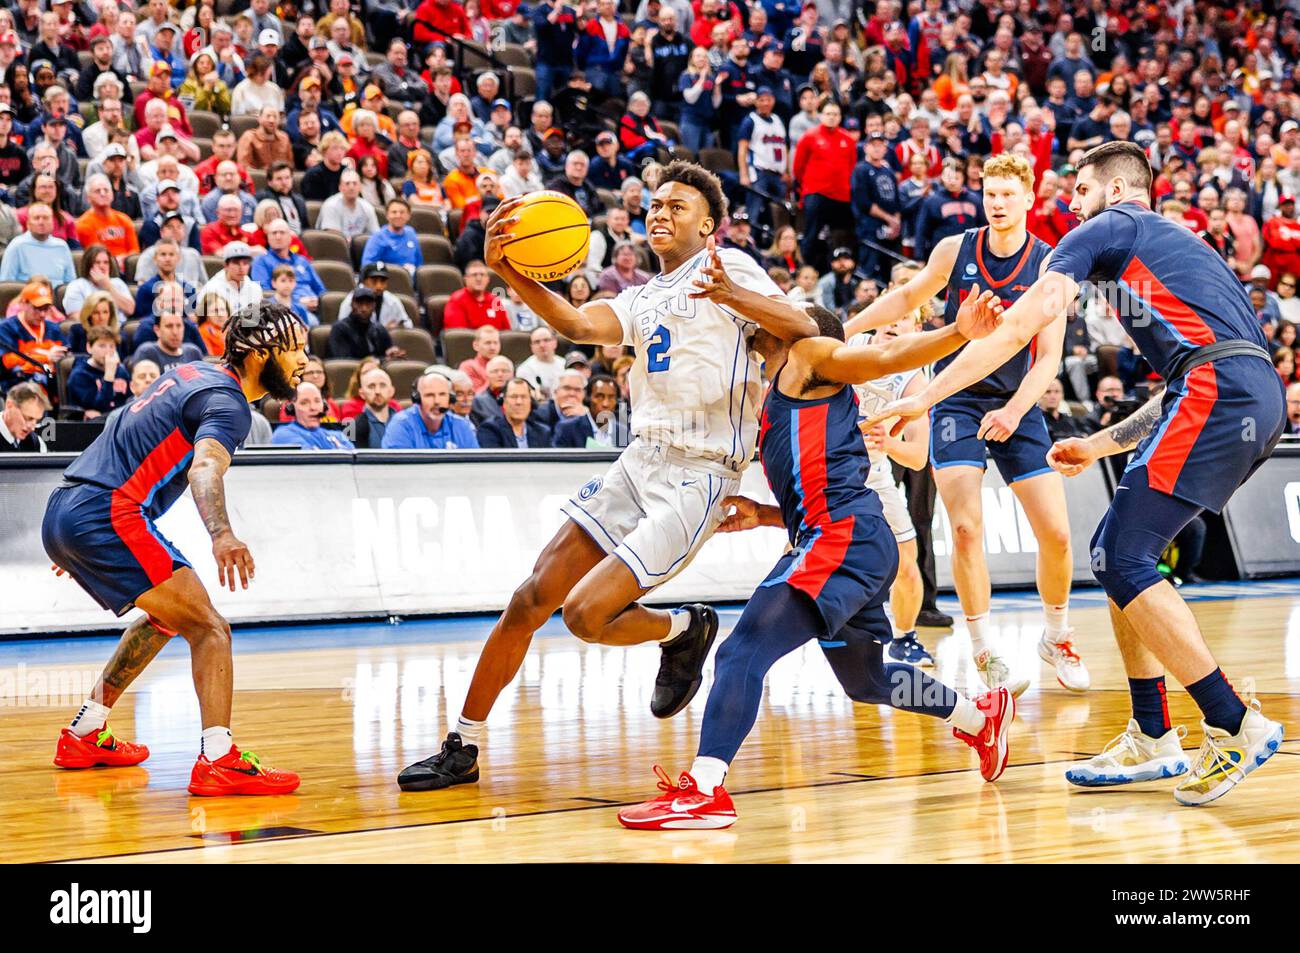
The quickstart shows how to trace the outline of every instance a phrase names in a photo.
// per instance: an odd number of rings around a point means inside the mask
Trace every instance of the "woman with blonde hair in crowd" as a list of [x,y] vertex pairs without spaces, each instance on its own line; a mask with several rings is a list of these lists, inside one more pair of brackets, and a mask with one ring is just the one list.
[[969,91],[968,75],[967,70],[968,65],[967,58],[963,53],[955,52],[948,55],[944,63],[942,74],[934,80],[933,88],[939,98],[940,109],[951,111],[956,108],[958,98]]
[[765,251],[762,264],[765,269],[776,267],[784,268],[792,277],[803,266],[803,260],[798,246],[797,233],[793,226],[786,225],[777,229],[771,246]]
[[88,332],[95,327],[107,327],[116,331],[120,330],[121,319],[112,296],[102,291],[96,291],[86,296],[76,315],[77,324],[71,326],[67,334],[70,352],[77,354],[86,353]]

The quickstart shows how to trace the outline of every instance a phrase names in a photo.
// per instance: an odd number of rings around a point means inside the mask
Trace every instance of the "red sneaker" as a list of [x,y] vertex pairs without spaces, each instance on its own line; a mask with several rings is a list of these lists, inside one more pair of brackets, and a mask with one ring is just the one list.
[[678,782],[674,784],[668,775],[658,764],[653,768],[660,780],[658,786],[664,793],[654,799],[619,810],[618,819],[625,828],[645,830],[726,829],[736,823],[737,817],[732,800],[723,787],[717,786],[711,795],[705,795],[699,789],[694,778],[687,772],[682,773]]
[[146,746],[117,739],[109,726],[105,725],[102,729],[80,737],[69,728],[63,728],[58,740],[54,764],[62,768],[77,769],[99,766],[117,767],[138,765],[148,758],[150,752]]
[[968,734],[958,729],[953,729],[954,736],[976,750],[980,756],[980,768],[982,776],[986,781],[994,781],[1004,772],[1009,756],[1008,732],[1015,715],[1015,697],[1005,688],[999,688],[971,699],[987,718],[985,727],[977,736]]
[[193,769],[188,790],[191,794],[201,796],[250,795],[274,795],[290,793],[298,788],[301,779],[296,773],[263,767],[257,755],[250,751],[241,751],[233,745],[229,752],[214,762],[200,754]]

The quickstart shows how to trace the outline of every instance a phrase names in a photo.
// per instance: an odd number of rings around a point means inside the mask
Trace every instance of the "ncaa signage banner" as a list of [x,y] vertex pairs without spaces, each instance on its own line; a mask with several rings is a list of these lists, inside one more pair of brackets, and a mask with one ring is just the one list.
[[[216,608],[236,623],[500,611],[565,518],[560,508],[565,500],[607,469],[615,453],[575,451],[280,452],[243,451],[227,475],[229,512],[236,534],[249,545],[256,562],[256,577],[248,590],[218,590],[209,538],[187,493],[158,523],[159,529],[185,554],[210,590]],[[43,458],[7,459],[0,472],[0,634],[61,633],[115,628],[118,624],[72,581],[53,576],[39,534],[45,503],[71,456],[47,455]],[[714,535],[687,569],[649,597],[655,603],[746,600],[785,548],[785,533],[778,528]],[[1033,584],[1036,545],[1020,506],[992,468],[984,480],[985,544],[995,586],[1025,586]],[[1109,501],[1098,467],[1067,482],[1075,544],[1076,581],[1091,582],[1086,544]],[[934,524],[940,586],[950,587],[951,530],[941,509]],[[740,492],[764,502],[772,502],[760,465],[748,468]]]
[[1243,578],[1300,574],[1300,443],[1289,441],[1280,445],[1273,455],[1232,497],[1223,513],[1236,562]]

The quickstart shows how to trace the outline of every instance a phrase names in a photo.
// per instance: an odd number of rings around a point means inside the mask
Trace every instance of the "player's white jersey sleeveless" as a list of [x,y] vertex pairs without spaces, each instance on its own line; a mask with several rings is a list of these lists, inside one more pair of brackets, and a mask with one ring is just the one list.
[[[862,416],[869,417],[888,404],[901,398],[905,389],[913,378],[922,371],[915,369],[893,374],[871,381],[854,385]],[[883,451],[875,450],[869,452],[873,471],[880,465],[888,466],[888,457]],[[854,346],[866,345],[871,342],[873,335],[867,331],[853,336],[847,343]]]
[[[635,362],[629,374],[632,399],[631,431],[644,441],[668,447],[695,459],[737,474],[743,471],[754,454],[761,395],[760,365],[748,347],[757,324],[711,301],[689,297],[709,255],[703,251],[671,273],[658,275],[647,284],[625,290],[609,302],[623,327],[623,343],[635,348]],[[722,249],[718,252],[732,282],[765,296],[779,296],[782,292],[752,258],[737,249]]]

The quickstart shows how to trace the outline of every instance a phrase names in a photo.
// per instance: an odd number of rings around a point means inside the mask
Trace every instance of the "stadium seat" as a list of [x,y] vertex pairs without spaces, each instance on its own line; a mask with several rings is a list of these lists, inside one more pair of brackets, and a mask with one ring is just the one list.
[[82,408],[71,403],[68,397],[67,388],[68,378],[76,360],[76,355],[67,354],[58,363],[56,391],[59,404],[58,419],[82,419]]
[[428,366],[428,362],[416,360],[393,360],[385,363],[384,368],[391,378],[397,398],[404,399],[409,398],[410,392],[416,381]]
[[53,301],[55,309],[60,312],[64,312],[63,302],[65,293],[68,286],[67,284],[61,284],[54,289],[53,296]]
[[204,138],[196,137],[193,141],[195,145],[199,150],[199,161],[201,162],[212,156],[212,140],[209,138]]
[[406,269],[399,266],[389,266],[389,283],[388,290],[396,294],[414,296],[415,288],[411,275]]
[[278,423],[280,418],[280,411],[282,404],[280,400],[266,396],[261,405],[261,411],[268,421],[274,424]]
[[[492,55],[481,45],[470,42],[457,43],[462,54],[463,70],[468,71],[473,71],[477,72],[498,69],[488,57]],[[474,88],[473,80],[464,84],[468,88]]]
[[427,331],[417,328],[406,329],[399,328],[393,330],[391,334],[393,345],[405,350],[407,360],[420,361],[427,365],[436,361],[437,357],[434,340]]
[[73,265],[73,270],[79,275],[81,271],[81,266],[84,253],[84,249],[78,248],[70,251]]
[[446,235],[454,240],[460,233],[463,214],[463,209],[456,208],[449,211],[446,226]]
[[430,235],[445,236],[448,232],[441,215],[435,210],[426,206],[414,206],[411,211],[410,226],[421,236]]
[[619,199],[615,192],[611,190],[601,188],[596,191],[606,210],[613,208],[619,204]]
[[419,239],[425,264],[451,264],[453,260],[453,246],[447,238],[441,235],[420,234]]
[[361,264],[364,251],[369,235],[356,235],[350,241],[350,260],[354,268],[359,274],[362,266]]
[[737,172],[736,160],[733,153],[727,150],[715,148],[704,148],[699,151],[698,160],[700,165],[711,171],[718,172],[724,171],[731,172]]
[[334,291],[327,291],[321,298],[318,315],[321,325],[331,325],[337,321],[342,303],[347,298],[347,293]]
[[[331,392],[338,403],[343,400],[352,376],[355,371],[360,364],[360,360],[340,358],[325,360],[324,365]],[[322,330],[316,327],[313,331]]]
[[230,120],[230,126],[237,139],[246,132],[257,127],[258,123],[258,118],[254,115],[245,115],[241,116],[233,116]]
[[134,350],[134,339],[135,333],[142,319],[132,319],[123,323],[120,330],[122,341],[122,349],[126,354],[131,355]]
[[501,346],[501,353],[512,360],[516,366],[531,356],[530,337],[530,332],[512,330],[503,332],[500,336]]
[[511,69],[510,73],[514,87],[513,92],[516,102],[534,97],[536,90],[536,83],[535,70],[530,67],[516,67]]
[[348,241],[345,237],[337,232],[308,228],[303,231],[301,238],[307,251],[314,261],[337,261],[351,266],[351,252]]
[[308,349],[311,354],[323,359],[326,354],[326,348],[332,326],[322,324],[309,329],[309,342]]
[[266,171],[259,169],[254,168],[247,170],[252,181],[255,194],[259,194],[266,188],[267,180]]
[[336,261],[314,261],[314,265],[322,282],[329,291],[349,292],[355,288],[357,281],[355,274],[349,264]]
[[224,270],[224,261],[220,256],[212,255],[205,255],[201,257],[208,278],[212,278],[217,274]]
[[124,263],[124,267],[121,274],[122,280],[129,284],[133,284],[137,265],[140,255],[138,254],[127,255]]
[[413,326],[420,327],[420,321],[418,305],[413,295],[405,294],[397,294],[396,297],[402,304]]
[[474,357],[472,345],[475,331],[465,328],[444,329],[441,334],[442,348],[445,362],[452,367],[458,367],[460,363]]
[[372,51],[366,51],[366,57],[369,70],[373,70],[377,66],[382,65],[386,59],[383,53]]
[[317,200],[308,200],[306,202],[309,224],[314,227],[319,216],[320,209],[324,202]]
[[431,295],[450,294],[464,286],[463,277],[460,271],[451,265],[434,265],[426,264],[417,270],[416,277],[416,287],[421,297],[426,298]]
[[0,313],[7,309],[10,302],[20,294],[25,286],[25,282],[0,282]]
[[223,126],[222,118],[214,112],[196,109],[189,112],[188,117],[194,138],[206,138],[210,140]]
[[670,150],[670,154],[673,159],[679,159],[687,161],[695,162],[697,159],[696,153],[692,150],[684,146],[679,145],[674,147]]
[[432,335],[436,338],[440,338],[443,330],[444,313],[445,305],[449,299],[449,295],[430,295],[425,298],[426,323]]
[[512,67],[518,67],[533,68],[533,56],[524,46],[507,43],[496,51],[497,58]]
[[675,142],[681,142],[681,133],[678,124],[665,120],[660,120],[659,123],[662,130],[669,139]]

